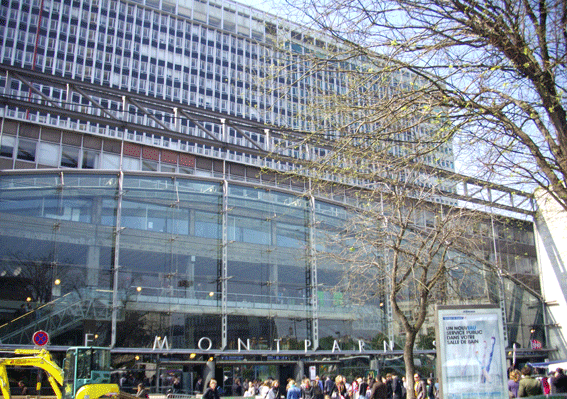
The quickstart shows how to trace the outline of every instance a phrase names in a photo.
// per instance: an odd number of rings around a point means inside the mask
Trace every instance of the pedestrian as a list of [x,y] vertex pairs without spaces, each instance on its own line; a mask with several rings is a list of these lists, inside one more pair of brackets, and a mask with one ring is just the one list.
[[200,375],[195,382],[194,391],[199,394],[203,393],[203,379]]
[[374,383],[374,378],[369,376],[367,379],[367,388],[366,392],[365,399],[369,399],[371,394],[371,389]]
[[519,383],[521,375],[519,371],[520,370],[511,370],[510,373],[508,383],[509,398],[517,398],[518,396]]
[[315,378],[315,380],[319,386],[321,390],[322,393],[324,390],[324,384],[323,382],[318,375]]
[[393,388],[392,373],[387,373],[386,376],[387,395],[387,398],[392,398],[393,394]]
[[345,384],[344,377],[341,375],[337,375],[335,379],[333,391],[331,393],[331,398],[334,399],[348,399],[348,392]]
[[275,379],[272,383],[272,388],[274,391],[275,397],[278,399],[284,399],[287,395],[285,388],[280,382],[279,380]]
[[430,399],[436,399],[437,395],[437,391],[434,380],[432,378],[428,378],[427,381],[427,398]]
[[543,391],[544,395],[549,395],[551,391],[550,382],[551,376],[552,378],[553,373],[549,372],[547,376],[543,376],[541,380]]
[[20,380],[18,383],[18,387],[20,388],[20,395],[25,396],[29,394],[28,388],[26,386],[23,381]]
[[[274,399],[276,398],[276,394],[274,390],[274,382],[276,382],[271,379],[269,379],[265,381],[265,385],[269,388],[263,399]],[[250,388],[245,392],[244,396],[254,397],[254,388],[253,384],[249,384]]]
[[392,395],[392,399],[402,399],[403,397],[403,393],[404,389],[403,387],[403,383],[399,376],[395,373],[392,373],[392,391],[393,389]]
[[521,371],[522,376],[519,384],[518,393],[518,397],[527,397],[532,396],[539,395],[543,394],[542,386],[540,382],[532,377],[533,369],[529,366],[524,366]]
[[313,399],[324,399],[323,391],[321,387],[320,381],[316,380],[312,381],[313,395]]
[[358,399],[359,395],[359,383],[357,378],[355,378],[350,385],[349,391],[349,395],[351,399]]
[[359,379],[359,398],[361,399],[365,399],[368,388],[368,383],[366,379],[360,378]]
[[301,397],[301,392],[300,388],[297,387],[296,384],[295,380],[291,379],[290,379],[288,384],[288,388],[286,396],[286,399],[300,399]]
[[552,391],[550,392],[553,394],[567,393],[567,376],[564,372],[562,368],[557,368],[554,375],[551,379],[550,383]]
[[137,391],[135,396],[139,398],[149,398],[149,394],[143,383],[139,383],[137,387]]
[[172,392],[175,393],[180,393],[181,391],[181,380],[179,376],[175,376],[175,377],[172,384]]
[[377,375],[375,380],[372,385],[370,389],[370,399],[388,399],[387,385],[386,384],[382,379],[380,375]]
[[324,385],[324,393],[325,399],[330,399],[330,397],[334,389],[335,384],[334,383],[330,375],[327,375],[326,378]]
[[416,399],[427,399],[427,393],[426,384],[425,382],[418,373],[414,373],[414,387],[415,395]]
[[220,399],[220,395],[218,389],[218,384],[216,380],[215,379],[211,379],[209,383],[209,387],[207,388],[203,394],[202,398],[205,399]]
[[302,381],[301,388],[301,395],[302,399],[313,399],[314,394],[313,389],[311,382],[308,378],[304,378]]
[[244,392],[241,382],[239,378],[238,377],[235,381],[235,385],[233,387],[233,394],[236,396],[243,396]]
[[403,376],[402,379],[402,399],[406,399],[407,395],[407,391],[409,387],[410,388],[405,376]]

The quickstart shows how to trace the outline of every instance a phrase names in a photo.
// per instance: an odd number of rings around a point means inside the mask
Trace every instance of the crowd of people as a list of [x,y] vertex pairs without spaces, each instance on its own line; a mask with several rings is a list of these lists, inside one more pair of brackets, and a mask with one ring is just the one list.
[[[264,381],[255,380],[251,381],[237,379],[232,388],[234,396],[252,397],[256,399],[406,399],[408,389],[414,389],[417,399],[438,399],[438,383],[430,379],[424,380],[419,374],[415,374],[413,384],[407,384],[404,377],[400,377],[394,373],[389,373],[383,376],[363,378],[358,377],[349,382],[343,375],[338,375],[332,379],[331,375],[321,380],[317,375],[314,379],[305,378],[298,382],[292,379],[288,380],[286,385],[282,386],[278,380],[270,378]],[[218,399],[220,395],[217,381],[212,379],[203,395],[203,399]]]
[[514,369],[509,371],[508,389],[510,398],[517,398],[528,397],[538,395],[561,394],[567,394],[567,376],[562,368],[557,368],[554,372],[550,372],[546,375],[542,376],[534,376],[534,370],[531,366],[527,365],[520,370]]

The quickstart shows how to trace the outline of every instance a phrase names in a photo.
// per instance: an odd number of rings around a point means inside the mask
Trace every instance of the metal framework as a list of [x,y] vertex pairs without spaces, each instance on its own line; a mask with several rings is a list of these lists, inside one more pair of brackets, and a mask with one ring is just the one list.
[[21,345],[22,342],[28,342],[35,331],[41,330],[49,331],[52,336],[56,336],[65,331],[84,322],[85,319],[92,319],[100,321],[110,321],[114,316],[114,308],[111,309],[109,295],[93,292],[95,291],[84,291],[80,293],[73,291],[60,298],[43,306],[44,309],[40,308],[28,313],[5,324],[0,327],[1,341],[2,345],[11,344],[16,344]]
[[[27,110],[23,120],[35,121],[29,113],[38,113],[68,119],[73,127],[87,124],[115,129],[117,138],[134,141],[141,136],[170,140],[207,146],[218,149],[220,156],[228,159],[228,153],[240,153],[267,159],[276,148],[275,143],[280,140],[299,143],[307,133],[265,125],[264,123],[206,109],[148,96],[122,89],[104,86],[7,65],[0,63],[0,74],[5,76],[4,92],[0,96],[0,103],[4,108],[0,113],[18,118],[15,110]],[[511,213],[533,216],[535,208],[532,194],[511,188],[432,167],[424,167],[424,173],[430,171],[440,177],[448,179],[456,184],[456,192],[439,192],[442,196],[466,203]],[[42,88],[46,87],[65,92],[67,101],[47,96]],[[10,89],[15,82],[29,89],[29,96],[22,98]],[[143,115],[152,121],[153,127],[136,123],[136,115]],[[232,142],[229,136],[231,129],[243,138],[245,145]],[[109,102],[122,104],[122,109],[108,109]],[[80,96],[83,102],[79,104],[73,101],[74,96]],[[162,145],[160,140],[152,140],[152,145]],[[84,132],[90,134],[101,134],[90,131]],[[188,132],[188,125],[195,129]],[[292,164],[294,158],[288,158]],[[220,129],[213,128],[220,125]]]

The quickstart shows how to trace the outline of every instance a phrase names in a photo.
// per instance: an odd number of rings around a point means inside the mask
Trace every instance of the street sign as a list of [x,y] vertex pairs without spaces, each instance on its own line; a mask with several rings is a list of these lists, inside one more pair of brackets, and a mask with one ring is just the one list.
[[49,336],[47,332],[39,330],[40,331],[38,331],[34,333],[32,338],[33,342],[36,346],[44,346],[48,344],[49,340]]

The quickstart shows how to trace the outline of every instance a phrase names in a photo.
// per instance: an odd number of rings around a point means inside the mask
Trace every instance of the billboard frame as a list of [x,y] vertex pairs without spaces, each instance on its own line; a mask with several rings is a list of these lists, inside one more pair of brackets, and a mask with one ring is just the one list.
[[506,353],[506,344],[504,340],[502,312],[499,306],[491,305],[435,305],[435,325],[437,356],[436,365],[439,382],[439,399],[508,399]]

